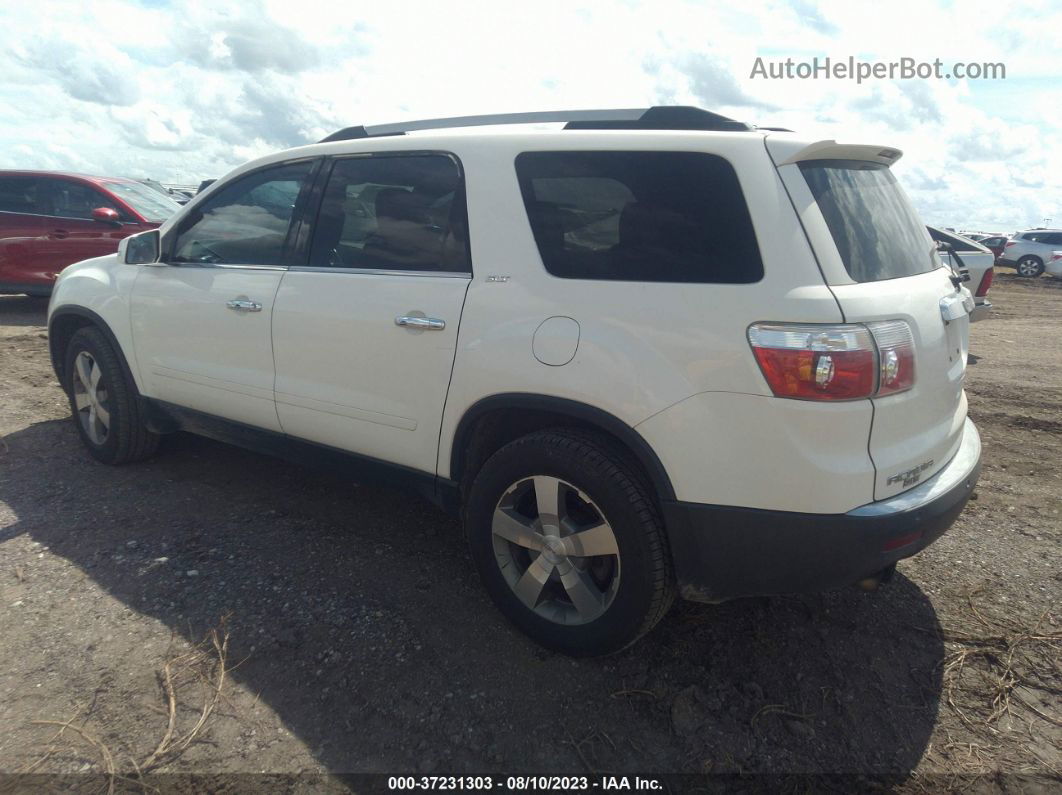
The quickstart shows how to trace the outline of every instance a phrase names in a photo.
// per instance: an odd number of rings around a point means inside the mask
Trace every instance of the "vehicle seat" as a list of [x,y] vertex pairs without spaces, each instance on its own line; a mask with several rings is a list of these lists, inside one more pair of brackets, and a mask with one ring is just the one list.
[[377,227],[376,232],[367,238],[364,247],[365,256],[379,261],[381,267],[424,269],[434,268],[440,260],[442,238],[439,231],[431,225],[427,201],[419,194],[399,188],[388,188],[380,191],[375,198],[376,221]]

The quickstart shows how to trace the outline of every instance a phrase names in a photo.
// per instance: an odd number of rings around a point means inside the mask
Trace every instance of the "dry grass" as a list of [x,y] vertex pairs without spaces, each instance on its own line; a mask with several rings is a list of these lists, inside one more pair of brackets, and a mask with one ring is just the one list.
[[[46,742],[44,753],[19,772],[27,774],[37,771],[62,750],[81,745],[92,749],[96,758],[95,764],[104,776],[107,794],[114,793],[116,781],[127,781],[147,789],[143,776],[174,762],[194,743],[200,739],[223,694],[230,668],[228,661],[229,634],[226,617],[198,643],[184,653],[167,655],[165,662],[157,673],[167,722],[160,739],[151,752],[139,760],[134,753],[118,754],[84,725],[74,725],[84,710],[80,709],[67,721],[45,720],[32,721],[32,725],[58,727],[58,731]],[[191,709],[194,719],[182,720],[182,714],[189,712],[189,702],[194,705]]]
[[945,701],[968,727],[994,729],[1001,718],[1011,715],[1016,705],[1029,715],[1062,727],[1062,720],[1030,702],[1029,693],[1040,692],[1055,698],[1062,695],[1062,630],[1058,630],[1058,617],[1049,610],[1043,612],[1033,626],[1024,626],[1009,615],[1000,615],[1001,609],[997,606],[991,615],[975,598],[985,590],[983,585],[965,596],[971,618],[960,625],[941,628],[941,638],[951,647],[943,662]]

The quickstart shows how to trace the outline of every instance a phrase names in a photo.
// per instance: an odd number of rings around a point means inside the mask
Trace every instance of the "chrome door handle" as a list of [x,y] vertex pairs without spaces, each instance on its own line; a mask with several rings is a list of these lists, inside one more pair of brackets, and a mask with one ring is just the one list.
[[226,302],[226,306],[230,309],[241,312],[260,312],[262,309],[262,304],[254,301],[238,299],[234,299]]
[[441,330],[445,329],[446,323],[441,319],[415,316],[399,316],[395,318],[395,325],[426,330]]

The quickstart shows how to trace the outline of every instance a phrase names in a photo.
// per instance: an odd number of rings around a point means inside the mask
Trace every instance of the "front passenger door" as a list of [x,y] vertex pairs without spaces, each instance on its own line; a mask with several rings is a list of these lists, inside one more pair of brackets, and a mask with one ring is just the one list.
[[274,299],[290,258],[294,255],[291,229],[297,203],[306,193],[317,161],[303,160],[270,166],[240,177],[220,189],[182,220],[173,239],[164,241],[164,262],[141,268],[133,288],[132,317],[135,353],[147,396],[186,408],[270,430],[280,431],[273,393],[274,371],[271,328]]

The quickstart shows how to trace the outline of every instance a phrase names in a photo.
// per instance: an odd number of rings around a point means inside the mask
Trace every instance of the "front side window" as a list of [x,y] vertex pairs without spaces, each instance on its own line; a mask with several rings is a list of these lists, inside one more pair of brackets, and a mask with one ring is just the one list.
[[123,220],[131,220],[126,213],[114,202],[96,189],[84,184],[58,179],[41,179],[37,192],[38,212],[43,215],[75,219],[92,220],[92,210],[99,208],[107,208],[115,210]]
[[354,157],[336,161],[326,187],[313,236],[309,264],[314,267],[451,272],[467,273],[471,270],[468,255],[466,213],[462,178],[456,161],[450,155],[426,155]]
[[926,229],[887,166],[867,161],[824,160],[800,162],[800,169],[822,213],[849,276],[856,282],[870,282],[910,276],[931,271],[941,265]]
[[734,169],[727,160],[712,154],[688,152],[524,152],[516,158],[516,168],[532,231],[546,270],[561,278],[658,282],[745,283],[757,282],[763,275],[762,262],[748,209]]
[[184,221],[173,248],[172,261],[176,263],[269,265],[284,265],[286,241],[296,202],[314,164],[310,160],[260,170],[239,179],[217,191]]

